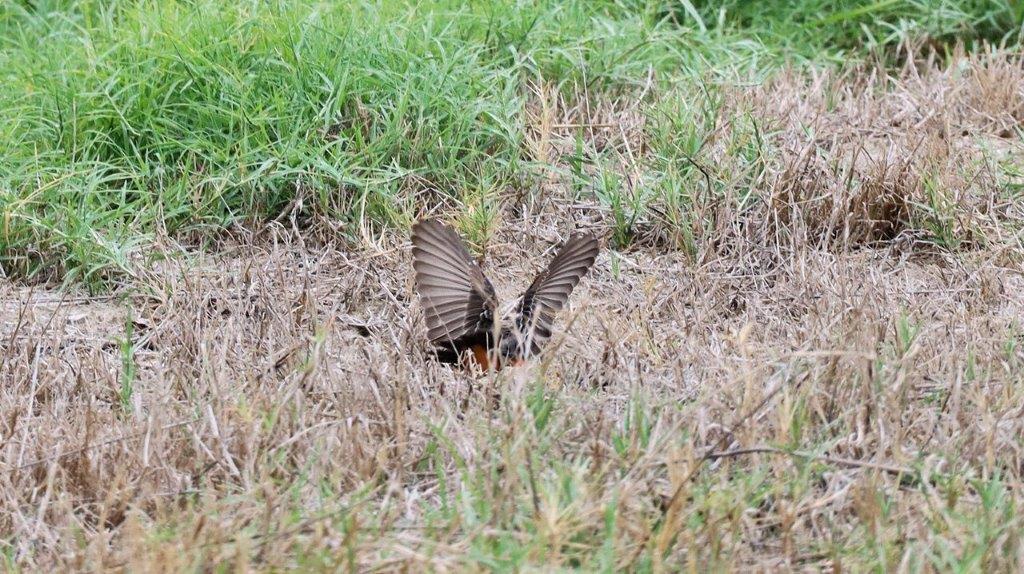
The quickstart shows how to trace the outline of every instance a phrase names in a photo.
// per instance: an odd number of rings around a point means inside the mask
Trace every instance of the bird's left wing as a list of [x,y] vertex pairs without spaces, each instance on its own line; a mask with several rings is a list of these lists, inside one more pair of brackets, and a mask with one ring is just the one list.
[[599,241],[595,236],[587,234],[574,234],[564,245],[545,270],[540,273],[524,293],[518,304],[516,320],[518,335],[528,343],[527,348],[534,352],[540,348],[551,336],[551,329],[557,312],[563,308],[576,285],[592,266],[599,252]]

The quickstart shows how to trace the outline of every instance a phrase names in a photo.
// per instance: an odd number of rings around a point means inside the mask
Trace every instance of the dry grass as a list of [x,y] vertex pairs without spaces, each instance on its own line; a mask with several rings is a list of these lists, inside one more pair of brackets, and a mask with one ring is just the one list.
[[[1024,502],[1023,388],[1020,163],[1024,73],[1016,56],[956,57],[949,66],[921,62],[890,78],[873,69],[815,76],[789,74],[764,84],[716,91],[696,153],[672,157],[657,145],[655,115],[629,111],[641,95],[649,108],[673,107],[674,93],[648,93],[602,102],[537,87],[525,153],[549,170],[534,195],[481,198],[457,218],[464,229],[476,229],[499,293],[512,294],[574,225],[599,229],[623,249],[607,249],[575,295],[544,362],[476,379],[424,359],[422,325],[412,296],[406,237],[396,234],[355,244],[319,243],[277,224],[218,252],[139,269],[138,278],[109,298],[96,299],[53,288],[1,284],[0,523],[6,568],[179,570],[213,564],[244,569],[477,570],[526,568],[743,569],[1017,570],[1024,559],[1018,505]],[[575,186],[572,156],[581,146],[595,160],[579,173],[613,172],[624,182],[618,204]],[[685,167],[684,199],[643,190],[660,189],[652,167]]]

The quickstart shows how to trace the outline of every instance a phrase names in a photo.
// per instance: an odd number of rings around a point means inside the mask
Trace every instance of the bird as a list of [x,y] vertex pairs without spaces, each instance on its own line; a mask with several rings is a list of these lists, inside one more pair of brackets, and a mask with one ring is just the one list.
[[435,358],[442,363],[456,364],[471,368],[474,364],[484,371],[525,364],[527,360],[538,355],[551,336],[556,315],[567,302],[574,288],[593,265],[599,252],[599,240],[594,234],[578,233],[571,235],[546,268],[540,272],[510,310],[502,312],[494,287],[455,230],[435,219],[424,219],[413,225],[411,237],[415,288],[424,310],[428,338]]

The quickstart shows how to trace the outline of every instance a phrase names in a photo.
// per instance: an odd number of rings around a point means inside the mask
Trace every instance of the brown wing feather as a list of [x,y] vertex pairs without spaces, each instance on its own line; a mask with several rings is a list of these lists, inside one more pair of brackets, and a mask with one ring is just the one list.
[[424,307],[429,339],[434,343],[450,342],[468,335],[489,332],[492,325],[495,306],[495,295],[493,287],[469,253],[465,245],[454,230],[435,220],[424,220],[413,226],[412,242],[413,264],[415,271],[415,286]]
[[599,249],[599,241],[592,235],[573,235],[556,255],[547,268],[538,275],[526,291],[519,302],[517,322],[522,337],[530,343],[531,352],[536,352],[551,335],[551,329],[556,314],[567,302],[574,288],[595,262]]

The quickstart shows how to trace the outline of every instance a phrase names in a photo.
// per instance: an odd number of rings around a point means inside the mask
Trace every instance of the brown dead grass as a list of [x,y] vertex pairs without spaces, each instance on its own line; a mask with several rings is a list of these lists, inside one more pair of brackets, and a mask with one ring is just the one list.
[[[766,85],[727,89],[690,181],[694,253],[675,250],[664,196],[637,220],[633,249],[603,253],[564,314],[550,354],[531,368],[474,378],[426,360],[404,236],[315,246],[273,224],[260,237],[213,255],[195,254],[140,273],[141,280],[104,299],[51,288],[0,284],[0,498],[0,526],[8,567],[174,571],[214,564],[250,569],[453,570],[516,567],[790,569],[941,569],[960,560],[983,570],[1015,569],[1022,563],[1017,508],[1024,500],[1024,399],[1020,321],[1024,311],[1019,202],[1007,197],[1002,166],[1022,150],[1012,132],[1024,114],[1024,76],[1017,57],[991,53],[941,66],[925,62],[889,78],[874,70],[776,78]],[[588,150],[613,156],[631,189],[641,190],[655,178],[647,170],[657,154],[644,139],[649,120],[622,102],[574,102],[539,86],[526,143],[532,159],[554,168],[522,211],[507,197],[487,246],[489,272],[501,293],[512,295],[575,225],[608,231],[615,222],[606,205],[567,194],[563,169],[577,129],[585,129]],[[756,118],[764,138],[755,167],[736,153],[744,116]],[[125,400],[123,339],[130,321],[137,373]],[[744,185],[761,193],[746,205],[738,198]],[[927,180],[944,202],[928,198]]]

